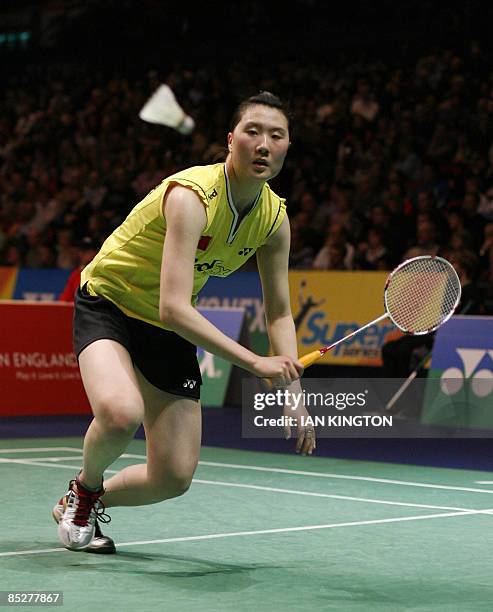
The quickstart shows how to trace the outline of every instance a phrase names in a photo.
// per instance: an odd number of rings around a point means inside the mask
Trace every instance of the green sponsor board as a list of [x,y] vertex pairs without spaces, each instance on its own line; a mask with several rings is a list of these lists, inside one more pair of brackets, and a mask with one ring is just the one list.
[[231,363],[223,359],[205,351],[201,351],[202,354],[199,358],[199,363],[202,376],[203,384],[201,392],[201,401],[204,406],[223,406],[225,399],[231,375],[232,365]]
[[455,316],[438,330],[434,343],[431,367],[428,376],[421,419],[424,424],[476,429],[493,430],[493,317]]
[[451,377],[443,370],[431,369],[428,375],[428,380],[426,388],[422,418],[422,424],[448,426],[456,428],[493,429],[493,404],[492,383],[490,379],[478,377],[471,377],[466,379],[462,377]]
[[270,349],[269,339],[266,331],[253,331],[250,335],[251,348],[257,354],[265,356],[269,354],[269,347]]

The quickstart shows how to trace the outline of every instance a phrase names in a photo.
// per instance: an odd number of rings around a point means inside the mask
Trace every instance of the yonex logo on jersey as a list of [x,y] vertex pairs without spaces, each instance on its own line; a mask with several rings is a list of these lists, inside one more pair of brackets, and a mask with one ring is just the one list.
[[216,189],[214,189],[211,193],[207,195],[208,199],[211,200],[218,196],[218,193]]
[[238,255],[245,256],[249,255],[254,249],[249,247],[243,247],[238,253]]
[[186,379],[184,383],[183,382],[183,387],[192,389],[196,386],[197,382],[196,380]]

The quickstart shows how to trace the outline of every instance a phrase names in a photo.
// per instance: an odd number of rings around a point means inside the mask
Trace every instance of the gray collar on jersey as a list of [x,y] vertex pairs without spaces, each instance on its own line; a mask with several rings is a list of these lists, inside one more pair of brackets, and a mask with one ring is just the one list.
[[224,169],[228,204],[233,215],[233,219],[227,241],[228,245],[233,241],[239,229],[242,220],[252,212],[256,206],[260,198],[263,189],[260,190],[255,199],[250,206],[245,208],[242,212],[238,212],[232,196],[230,182],[225,163],[224,165]]

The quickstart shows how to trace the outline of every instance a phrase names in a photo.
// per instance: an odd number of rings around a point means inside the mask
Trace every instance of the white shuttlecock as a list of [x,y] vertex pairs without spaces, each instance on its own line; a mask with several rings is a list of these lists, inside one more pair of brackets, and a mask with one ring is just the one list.
[[173,92],[168,85],[163,84],[156,90],[143,107],[139,113],[139,117],[146,122],[163,125],[176,129],[179,132],[186,135],[191,133],[195,127],[195,123],[193,119],[185,113],[177,101]]

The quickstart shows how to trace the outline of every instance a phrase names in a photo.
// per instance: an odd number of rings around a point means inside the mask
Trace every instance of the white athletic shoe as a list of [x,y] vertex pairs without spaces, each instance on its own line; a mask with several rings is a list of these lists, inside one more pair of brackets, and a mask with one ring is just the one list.
[[[112,538],[103,534],[99,525],[99,521],[102,517],[96,519],[94,536],[89,545],[82,549],[84,553],[105,554],[116,554],[116,547]],[[64,511],[64,495],[53,508],[52,515],[56,523],[59,524],[62,518]],[[101,521],[107,523],[111,520],[109,516],[105,514],[105,518]],[[70,481],[69,488],[73,486],[74,481]]]
[[[88,491],[77,479],[70,482],[68,491],[54,509],[53,515],[58,524],[58,536],[64,546],[70,550],[83,550],[89,546],[95,535],[97,518],[108,517],[104,513],[104,505],[99,498],[104,492],[103,488],[96,492]],[[58,520],[60,504],[62,508],[63,513]]]

